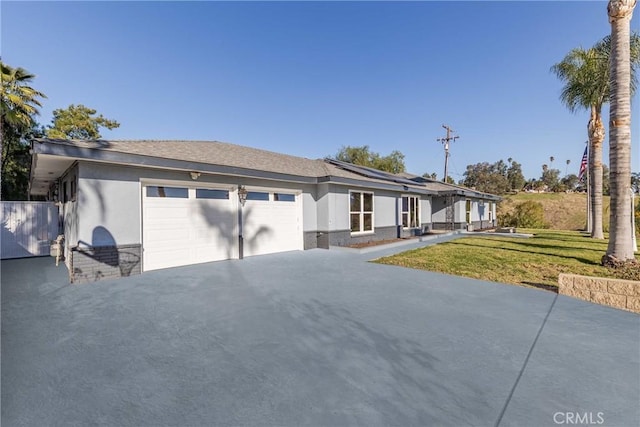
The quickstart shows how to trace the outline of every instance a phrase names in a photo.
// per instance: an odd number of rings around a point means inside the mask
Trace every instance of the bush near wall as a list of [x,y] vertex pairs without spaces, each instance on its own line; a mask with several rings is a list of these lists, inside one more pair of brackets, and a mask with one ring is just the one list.
[[508,212],[498,216],[498,221],[500,226],[507,227],[532,228],[549,228],[549,224],[545,222],[543,205],[541,203],[529,200],[521,203],[518,203],[511,212]]

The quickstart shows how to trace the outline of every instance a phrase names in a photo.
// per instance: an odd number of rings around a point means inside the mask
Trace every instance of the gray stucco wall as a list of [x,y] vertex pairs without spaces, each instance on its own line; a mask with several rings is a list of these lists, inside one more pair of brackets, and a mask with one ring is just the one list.
[[457,197],[456,195],[455,200],[454,222],[458,223],[466,223],[466,199],[462,197]]
[[[64,245],[64,254],[65,264],[70,268],[70,247],[74,245],[78,238],[80,218],[78,212],[78,184],[79,168],[77,163],[60,177],[57,197],[59,201],[63,203],[62,208],[62,213],[64,225],[63,228],[65,238]],[[75,195],[72,194],[72,183],[76,191]],[[67,198],[65,202],[65,193]]]
[[319,184],[317,188],[317,200],[316,204],[317,208],[317,230],[328,231],[330,228],[329,211],[330,213],[330,194],[331,184],[323,183],[325,184]]
[[427,196],[422,196],[420,202],[420,220],[422,224],[430,224],[432,221],[432,198]]
[[444,223],[446,220],[446,197],[432,197],[432,214],[431,221],[435,223]]
[[267,187],[302,192],[303,208],[303,231],[314,231],[318,228],[317,211],[315,207],[316,189],[314,185],[216,175],[201,175],[196,182],[190,178],[189,172],[151,169],[95,163],[81,162],[79,171],[78,214],[81,219],[75,244],[83,242],[90,246],[115,246],[141,243],[141,202],[142,180],[175,181],[177,185],[218,184],[230,187],[240,185],[251,187]]
[[398,202],[398,198],[402,196],[398,192],[381,191],[379,190],[374,192],[374,220],[375,228],[395,226],[399,223]]

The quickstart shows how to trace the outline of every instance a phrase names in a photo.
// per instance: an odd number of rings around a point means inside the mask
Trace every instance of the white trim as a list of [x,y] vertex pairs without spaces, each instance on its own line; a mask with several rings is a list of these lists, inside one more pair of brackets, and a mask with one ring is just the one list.
[[[349,228],[352,236],[357,236],[371,234],[375,234],[375,195],[373,191],[349,190],[348,195],[348,213],[347,211]],[[360,211],[351,211],[351,197],[352,193],[357,193],[362,195],[367,194],[371,194],[371,201],[372,205],[371,207],[371,211],[364,211],[364,197],[360,197]],[[360,225],[360,231],[352,231],[351,222],[351,214],[360,214],[360,219],[359,223]],[[371,230],[364,230],[364,215],[371,213]]]
[[[400,198],[400,224],[403,230],[417,229],[422,227],[421,214],[421,200],[422,200],[420,195],[410,194],[402,194]],[[412,226],[404,227],[403,222],[403,215],[405,212],[402,205],[404,197],[411,198],[416,198],[417,202],[416,207],[417,207],[416,218],[418,225]],[[410,211],[411,210],[407,211],[408,217],[408,223],[411,224]],[[410,205],[409,199],[407,205],[410,210]]]

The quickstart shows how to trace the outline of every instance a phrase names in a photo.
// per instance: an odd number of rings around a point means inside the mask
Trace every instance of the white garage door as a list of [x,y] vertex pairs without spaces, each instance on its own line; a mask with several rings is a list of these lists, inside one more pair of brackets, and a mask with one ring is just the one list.
[[249,191],[243,211],[243,219],[244,255],[247,256],[288,251],[303,249],[303,236],[302,232],[300,195],[285,191],[281,192],[263,190],[265,191]]
[[143,189],[143,231],[144,271],[184,265],[236,258],[238,253],[237,232],[237,196],[224,189],[190,188],[177,186],[145,185]]

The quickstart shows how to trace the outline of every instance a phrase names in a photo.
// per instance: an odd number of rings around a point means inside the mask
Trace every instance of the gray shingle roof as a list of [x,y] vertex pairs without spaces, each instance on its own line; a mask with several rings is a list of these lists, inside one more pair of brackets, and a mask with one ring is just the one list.
[[70,140],[38,139],[37,141],[71,146],[168,159],[260,170],[270,172],[311,177],[320,177],[328,174],[323,161],[277,153],[265,150],[215,141],[148,140],[106,140],[92,141]]
[[[236,168],[312,178],[332,177],[383,184],[436,192],[447,192],[459,190],[479,194],[483,194],[466,188],[427,179],[422,182],[413,182],[409,180],[419,176],[406,173],[395,175],[333,160],[311,159],[283,154],[265,150],[217,141],[153,140],[99,140],[95,141],[50,139],[35,139],[36,143],[58,145],[77,148],[126,154]],[[100,159],[91,151],[87,151],[86,159]]]

